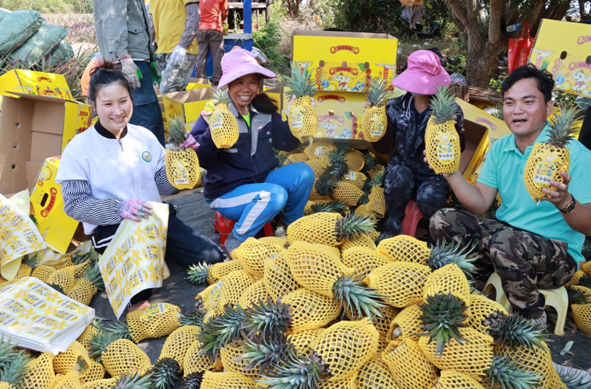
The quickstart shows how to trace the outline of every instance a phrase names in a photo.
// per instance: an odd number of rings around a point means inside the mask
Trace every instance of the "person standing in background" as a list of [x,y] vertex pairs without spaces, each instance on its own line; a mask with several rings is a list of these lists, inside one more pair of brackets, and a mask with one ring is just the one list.
[[[158,60],[158,66],[162,73],[162,81],[160,85],[161,94],[185,90],[196,61],[198,48],[196,40],[200,22],[200,13],[198,0],[152,0],[148,11],[153,21],[155,38],[157,45],[156,53]],[[185,20],[184,27],[179,21]]]
[[199,4],[201,15],[199,30],[197,37],[198,47],[197,64],[196,73],[198,78],[206,78],[206,63],[208,51],[211,51],[214,70],[211,80],[212,84],[217,85],[222,75],[221,60],[224,53],[223,22],[226,18],[229,7],[227,0],[201,0]]
[[164,142],[164,127],[161,109],[153,85],[153,80],[160,77],[156,64],[156,58],[151,43],[148,14],[143,0],[93,0],[93,9],[95,29],[100,53],[105,61],[115,63],[126,76],[132,88],[131,92],[134,108],[130,123],[148,128],[156,137],[162,146]]

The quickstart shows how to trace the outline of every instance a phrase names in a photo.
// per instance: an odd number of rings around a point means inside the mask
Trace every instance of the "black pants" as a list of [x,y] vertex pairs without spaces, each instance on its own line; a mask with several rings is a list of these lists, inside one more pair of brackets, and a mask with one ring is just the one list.
[[405,209],[410,199],[414,197],[418,207],[424,217],[428,219],[440,209],[446,206],[451,190],[449,185],[443,176],[437,175],[420,180],[416,176],[410,168],[402,165],[389,164],[386,169],[383,182],[387,214],[387,218],[384,224],[384,229],[396,235],[402,233],[402,224],[405,214]]
[[[166,262],[173,261],[187,266],[203,262],[212,264],[223,261],[224,255],[220,247],[210,240],[178,219],[176,215],[176,210],[172,204],[169,204],[169,215],[166,248]],[[119,225],[112,225],[108,226],[100,226],[95,229],[92,238],[92,242],[98,254],[103,254],[111,240],[115,237],[115,234]],[[132,298],[131,304],[150,298],[152,291],[147,290],[140,293]]]

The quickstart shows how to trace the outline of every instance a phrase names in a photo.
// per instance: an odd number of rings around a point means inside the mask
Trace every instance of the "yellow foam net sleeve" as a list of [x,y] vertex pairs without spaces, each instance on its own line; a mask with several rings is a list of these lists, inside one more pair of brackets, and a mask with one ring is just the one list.
[[281,248],[273,244],[264,242],[251,237],[247,239],[238,247],[232,251],[232,257],[241,262],[245,271],[257,279],[262,278],[264,273],[264,260],[281,252]]
[[587,276],[591,276],[591,261],[587,261],[587,262],[580,263],[580,270],[582,270]]
[[347,249],[355,247],[361,247],[376,251],[377,247],[373,238],[368,234],[361,234],[350,240],[344,238],[342,244],[338,247],[343,254]]
[[79,379],[81,384],[96,381],[105,378],[105,370],[102,364],[91,360],[89,367],[80,375]]
[[219,300],[217,305],[221,310],[228,305],[235,306],[238,302],[240,297],[245,290],[255,282],[254,278],[244,270],[238,270],[230,273],[221,279],[221,287]]
[[388,367],[398,387],[402,389],[431,389],[433,386],[438,376],[436,367],[424,356],[416,342],[409,338],[399,338],[392,341],[385,350],[382,355],[382,360]]
[[451,370],[444,370],[440,372],[440,376],[436,383],[434,387],[436,389],[485,389],[479,382],[469,375]]
[[232,146],[239,140],[239,127],[235,117],[229,110],[226,104],[218,104],[216,107],[210,117],[209,124],[212,140],[218,149],[233,147]]
[[177,361],[182,369],[184,360],[187,353],[192,344],[195,342],[200,331],[199,327],[192,325],[186,325],[177,329],[170,334],[165,341],[160,354],[159,359],[167,358],[171,358]]
[[211,372],[207,371],[203,376],[201,387],[201,389],[257,389],[257,385],[255,381],[241,374],[233,372]]
[[136,342],[149,338],[157,338],[168,335],[180,327],[180,320],[181,316],[179,307],[168,303],[157,303],[149,306],[143,309],[130,312],[127,315],[127,322],[132,339]]
[[92,338],[99,333],[99,331],[94,325],[90,324],[82,333],[77,339],[78,342],[84,346],[87,350],[87,352],[90,348],[90,344],[89,343]]
[[370,177],[370,178],[374,178],[376,176],[380,173],[383,173],[385,170],[385,166],[381,165],[378,165],[373,169],[368,172]]
[[222,369],[221,360],[212,361],[209,356],[199,354],[203,345],[199,340],[195,340],[192,345],[188,349],[183,362],[183,372],[184,376],[194,373],[198,372],[213,371],[219,371]]
[[318,387],[318,389],[357,389],[356,382],[358,372],[356,371],[352,375],[345,379],[336,381],[325,381],[321,383]]
[[15,387],[10,384],[11,383],[5,382],[0,382],[0,389],[15,389]]
[[345,154],[344,159],[350,171],[358,172],[362,170],[365,164],[365,155],[360,152],[355,150],[351,150]]
[[300,355],[308,355],[312,350],[311,345],[320,335],[325,329],[323,328],[315,328],[317,329],[306,330],[291,334],[288,337],[288,342],[294,346],[297,351]]
[[387,129],[387,119],[385,106],[372,106],[365,110],[362,118],[361,129],[365,140],[369,142],[376,142],[382,138],[385,134]]
[[64,375],[58,375],[55,383],[53,388],[68,389],[80,389],[81,385],[79,377],[79,373],[75,371],[72,371]]
[[53,267],[49,266],[42,265],[37,267],[33,270],[31,275],[46,283],[47,283],[50,276],[56,271]]
[[166,149],[165,164],[167,178],[171,185],[180,190],[189,189],[193,189],[200,180],[200,172],[199,161],[196,153],[191,147],[183,150],[177,151]]
[[302,288],[286,295],[283,299],[283,303],[290,305],[292,309],[292,322],[291,327],[293,332],[296,333],[301,331],[315,329],[323,327],[338,317],[341,308],[335,303],[331,297],[327,297],[311,291],[307,289]]
[[328,163],[328,157],[330,153],[337,149],[333,143],[325,141],[315,141],[311,147],[305,147],[304,152],[308,159],[312,159],[316,158],[318,159],[322,159]]
[[591,288],[586,287],[579,285],[574,285],[570,287],[570,288],[577,292],[578,292],[583,295],[589,300],[587,301],[591,301]]
[[311,159],[304,162],[307,164],[311,167],[314,172],[316,178],[320,177],[326,170],[328,167],[328,162],[324,160],[318,159]]
[[235,260],[231,260],[227,262],[221,262],[210,266],[208,274],[208,281],[211,285],[215,283],[228,274],[233,271],[238,270],[242,270],[243,268],[242,262]]
[[255,304],[257,304],[261,301],[266,301],[270,294],[267,292],[266,285],[263,279],[260,279],[245,290],[240,297],[238,303],[242,307],[240,308],[246,309],[251,307]]
[[265,283],[267,291],[274,301],[300,288],[300,285],[292,275],[286,260],[286,253],[282,253],[275,256],[271,256],[264,261],[264,271],[263,282]]
[[261,241],[267,243],[275,244],[281,248],[285,248],[288,242],[286,237],[280,237],[270,236],[268,237],[262,237],[258,239]]
[[534,201],[544,198],[549,196],[542,192],[542,188],[546,188],[552,190],[556,190],[556,187],[550,184],[551,179],[561,183],[565,181],[559,173],[563,171],[569,173],[570,156],[568,148],[555,147],[547,143],[536,143],[527,160],[524,171],[524,178],[526,189]]
[[60,270],[74,265],[71,259],[71,257],[68,257],[65,261],[54,265],[50,265],[56,270]]
[[367,204],[369,210],[377,215],[381,218],[385,217],[386,211],[386,202],[384,192],[384,188],[378,186],[374,186],[371,191],[368,197],[369,201]]
[[385,363],[381,359],[381,355],[377,354],[374,357],[359,368],[356,383],[357,389],[396,389],[397,385],[392,374]]
[[420,328],[423,324],[421,318],[422,313],[418,304],[414,304],[402,309],[391,322],[388,333],[388,339],[393,340],[402,337],[408,337],[418,342],[419,337],[418,334],[420,334],[424,331]]
[[373,357],[377,350],[379,341],[379,334],[369,319],[366,318],[358,321],[342,321],[335,324],[323,331],[317,339],[312,343],[311,348],[320,356],[331,372],[331,377],[328,381],[337,381],[345,379],[356,373],[359,368]]
[[584,271],[582,270],[577,270],[573,275],[571,279],[567,284],[567,286],[571,286],[578,285],[579,282],[581,278],[582,278],[586,275]]
[[127,373],[133,374],[138,373],[143,374],[152,366],[149,358],[146,353],[141,350],[136,344],[127,339],[118,339],[109,345],[102,354],[102,362],[105,369],[112,377]]
[[412,236],[404,235],[399,235],[395,237],[382,240],[378,245],[378,251],[393,261],[417,263],[424,265],[428,265],[427,259],[430,257],[430,250],[425,242],[420,241]]
[[76,282],[74,286],[68,291],[67,296],[85,305],[90,305],[92,299],[96,294],[98,290],[92,282],[85,278],[79,278]]
[[367,176],[363,173],[361,172],[351,171],[346,174],[345,173],[344,179],[345,181],[352,184],[358,188],[358,189],[362,189],[367,179]]
[[507,312],[502,305],[493,300],[489,299],[488,297],[476,294],[470,294],[469,306],[470,314],[466,320],[466,324],[482,333],[487,333],[488,327],[483,324],[483,320],[489,317],[494,312],[500,312],[507,315]]
[[53,368],[53,354],[46,352],[32,360],[27,364],[27,368],[23,377],[22,383],[22,387],[27,388],[49,389],[55,379],[55,374]]
[[383,351],[387,346],[392,339],[388,337],[390,328],[392,322],[400,312],[400,309],[389,306],[386,306],[380,309],[381,316],[374,315],[371,320],[374,326],[378,331],[380,336],[379,340],[379,344],[378,351]]
[[314,136],[317,130],[318,123],[317,120],[317,115],[315,107],[311,103],[311,96],[305,96],[296,99],[292,104],[288,116],[288,121],[290,129],[293,135],[302,141],[306,138]]
[[368,274],[372,271],[381,266],[383,266],[389,263],[388,259],[377,251],[378,250],[365,247],[358,246],[346,249],[343,253],[342,258],[342,262],[344,266],[354,269],[357,274]]
[[219,299],[219,294],[220,296],[222,282],[220,281],[212,284],[196,295],[196,300],[201,300],[201,305],[202,303],[203,308],[206,312],[211,310],[213,306],[218,304]]
[[114,378],[110,378],[108,379],[103,379],[83,384],[81,389],[112,389],[118,381]]
[[578,329],[587,335],[591,335],[591,304],[583,304],[585,305],[577,304],[571,305],[573,318]]
[[252,379],[258,379],[259,377],[258,369],[254,368],[247,368],[251,360],[239,358],[245,353],[243,346],[236,342],[234,342],[227,345],[220,350],[220,357],[224,371],[228,371],[241,374]]
[[48,284],[52,284],[59,285],[66,294],[71,289],[72,289],[76,281],[73,271],[67,270],[70,268],[64,268],[53,273],[48,279]]
[[78,367],[84,370],[88,369],[91,363],[91,359],[86,349],[83,345],[76,341],[74,341],[67,349],[65,352],[60,353],[53,358],[53,369],[56,374],[65,374],[73,370]]
[[328,297],[333,297],[333,287],[335,283],[341,276],[352,273],[353,269],[344,266],[340,259],[339,254],[335,252],[332,248],[328,246],[297,241],[292,244],[287,251],[287,262],[291,270],[293,276],[299,284],[308,289],[315,292]]
[[332,195],[334,199],[342,202],[349,206],[356,206],[359,201],[359,199],[363,196],[363,192],[353,184],[345,181],[340,181],[336,186]]
[[290,163],[304,162],[308,160],[310,158],[304,153],[294,153],[296,154],[292,154],[287,157],[285,164]]
[[420,264],[407,262],[391,262],[386,265],[380,267],[372,271],[369,275],[369,286],[377,290],[378,293],[385,297],[382,299],[387,303],[398,308],[403,308],[413,304],[421,302],[423,297],[423,287],[426,280],[431,271],[428,267]]
[[290,243],[297,241],[302,241],[310,243],[324,244],[330,246],[337,246],[341,244],[341,240],[337,240],[337,229],[336,231],[337,221],[342,217],[339,213],[321,212],[302,217],[289,225],[287,229],[287,236]]
[[434,296],[438,294],[450,294],[462,301],[468,306],[470,298],[470,286],[464,272],[455,264],[449,264],[438,269],[428,276],[425,282],[423,294],[424,299],[426,300],[428,296]]
[[316,185],[317,180],[315,180],[314,184],[312,187],[309,198],[310,201],[330,201],[331,199],[331,197],[329,196],[321,195],[317,192],[315,187]]
[[429,336],[420,337],[418,344],[423,353],[434,365],[443,370],[453,370],[471,375],[479,380],[483,379],[492,362],[493,352],[493,339],[489,335],[483,334],[470,327],[460,328],[460,335],[467,340],[460,345],[456,340],[452,339],[445,347],[441,355],[436,354],[437,341],[429,342]]
[[431,116],[427,124],[425,135],[425,143],[426,155],[430,165],[437,174],[448,173],[452,173],[458,170],[460,161],[461,153],[460,140],[453,121],[449,121],[437,125]]
[[377,218],[378,214],[377,216],[374,212],[371,212],[368,208],[368,204],[366,203],[367,204],[362,204],[356,207],[354,214],[360,216],[365,216]]
[[552,385],[552,381],[543,377],[551,377],[554,370],[550,351],[545,343],[542,342],[543,347],[536,347],[518,346],[513,348],[508,345],[501,343],[495,343],[494,348],[494,355],[499,356],[506,356],[508,360],[515,363],[518,368],[530,372],[537,373],[541,378],[535,387],[543,389],[555,389]]

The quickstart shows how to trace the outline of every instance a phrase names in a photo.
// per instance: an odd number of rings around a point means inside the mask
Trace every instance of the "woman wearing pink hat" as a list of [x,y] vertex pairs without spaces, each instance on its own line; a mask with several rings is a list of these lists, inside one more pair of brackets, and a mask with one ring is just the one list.
[[230,149],[217,149],[212,140],[208,123],[202,115],[196,123],[191,133],[200,145],[196,150],[201,164],[207,171],[204,180],[204,195],[210,206],[231,220],[237,220],[231,235],[227,238],[224,246],[228,254],[247,238],[255,236],[264,225],[283,212],[283,222],[288,225],[302,216],[308,198],[314,181],[314,173],[306,163],[295,163],[277,169],[278,163],[274,153],[274,149],[290,151],[300,146],[300,141],[292,135],[287,122],[283,121],[276,104],[269,96],[259,90],[261,79],[277,77],[274,73],[260,66],[252,54],[244,49],[231,50],[223,56],[221,63],[223,74],[219,82],[218,88],[227,86],[232,102],[229,106],[239,125],[239,139]]
[[[385,172],[383,183],[385,190],[387,213],[384,229],[395,235],[401,234],[406,205],[413,196],[419,208],[425,218],[429,218],[438,210],[445,206],[451,192],[449,185],[443,177],[434,173],[423,160],[423,152],[425,148],[425,129],[431,114],[429,104],[438,86],[450,86],[450,76],[441,65],[440,57],[431,50],[419,50],[409,56],[407,69],[392,81],[393,85],[408,92],[404,95],[387,103],[388,129],[386,135],[372,146],[376,151],[383,154],[390,154],[390,160]],[[464,118],[459,105],[456,128],[460,136],[463,151],[464,141],[462,126]]]

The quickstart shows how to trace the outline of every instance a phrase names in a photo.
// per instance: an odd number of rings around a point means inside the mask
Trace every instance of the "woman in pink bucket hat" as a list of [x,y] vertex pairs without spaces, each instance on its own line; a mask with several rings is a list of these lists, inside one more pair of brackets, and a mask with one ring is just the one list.
[[253,237],[269,222],[282,212],[284,225],[288,225],[302,216],[314,181],[314,173],[306,163],[290,164],[277,169],[278,161],[275,157],[274,149],[290,151],[298,147],[300,142],[291,132],[287,123],[283,121],[275,101],[260,91],[261,79],[277,77],[273,72],[261,66],[249,51],[242,49],[235,49],[224,55],[221,61],[223,74],[217,87],[227,87],[232,101],[229,108],[239,124],[239,140],[229,149],[218,149],[212,140],[205,110],[191,132],[199,145],[196,150],[201,164],[207,171],[204,180],[204,195],[208,204],[226,218],[237,221],[232,232],[226,239],[224,247],[228,254],[249,237]]
[[[431,114],[430,101],[439,86],[450,86],[450,76],[441,65],[440,57],[434,52],[429,50],[418,50],[408,57],[407,69],[392,81],[392,85],[406,91],[406,94],[390,101],[387,105],[388,129],[384,137],[371,145],[377,152],[390,155],[390,160],[384,175],[383,185],[385,189],[387,216],[383,228],[394,235],[401,234],[406,205],[413,198],[425,218],[429,218],[438,210],[445,206],[451,192],[449,185],[443,176],[435,174],[423,160],[423,152],[425,148],[425,129]],[[459,106],[456,106],[458,114],[456,128],[460,135],[462,151],[464,147],[463,126],[463,114]]]

